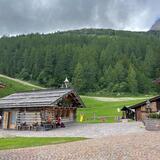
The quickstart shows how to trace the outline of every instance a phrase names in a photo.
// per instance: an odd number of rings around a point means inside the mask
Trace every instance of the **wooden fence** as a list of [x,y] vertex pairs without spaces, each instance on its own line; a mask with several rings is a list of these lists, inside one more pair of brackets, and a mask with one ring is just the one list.
[[[121,120],[121,116],[104,116],[102,115],[100,116],[93,112],[91,113],[86,112],[88,113],[83,112],[81,113],[77,116],[77,121],[82,122],[99,122],[103,123],[112,122],[120,122]],[[81,116],[83,116],[83,120],[82,121]]]

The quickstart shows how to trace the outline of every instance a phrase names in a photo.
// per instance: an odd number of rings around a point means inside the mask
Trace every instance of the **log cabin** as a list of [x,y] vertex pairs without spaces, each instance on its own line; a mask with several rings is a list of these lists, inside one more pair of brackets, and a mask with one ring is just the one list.
[[[142,121],[147,117],[149,113],[160,112],[160,96],[155,96],[157,97],[154,97],[150,99],[134,105],[127,107],[127,109],[124,107],[120,110],[124,113],[122,114],[126,116],[124,117],[129,117],[129,118],[134,119],[137,121]],[[130,114],[132,111],[132,117],[130,117]]]
[[131,108],[125,106],[121,109],[122,113],[122,119],[130,119],[134,120],[135,118],[135,113],[134,109],[129,109]]
[[7,87],[6,86],[4,83],[0,82],[0,89],[3,88]]
[[0,100],[0,114],[2,117],[1,128],[4,129],[22,129],[22,128],[27,130],[32,129],[36,126],[36,130],[38,128],[44,129],[43,126],[54,126],[52,125],[56,123],[56,117],[61,117],[63,123],[70,123],[75,122],[76,118],[76,114],[77,108],[85,106],[81,99],[75,91],[76,90],[70,89],[69,89],[47,90],[43,89],[45,90],[34,91],[19,93],[15,93],[1,99]]
[[159,85],[160,85],[160,78],[157,79],[152,82],[156,84]]

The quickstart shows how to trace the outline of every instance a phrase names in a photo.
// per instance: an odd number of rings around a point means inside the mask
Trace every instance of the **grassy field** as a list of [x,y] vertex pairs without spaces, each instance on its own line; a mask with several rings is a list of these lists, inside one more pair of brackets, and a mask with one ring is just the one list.
[[[128,97],[128,100],[127,97],[120,97],[114,98],[110,97],[107,99],[108,98],[98,97],[92,97],[82,96],[82,98],[86,106],[86,108],[80,109],[78,109],[77,118],[77,122],[78,122],[80,118],[80,114],[83,113],[84,115],[85,121],[89,122],[90,123],[96,123],[101,122],[100,117],[105,116],[107,116],[106,122],[115,122],[115,117],[118,116],[122,116],[120,115],[122,114],[117,112],[117,108],[121,108],[124,106],[128,106],[134,104],[135,104],[144,100],[148,98],[146,97]],[[19,92],[31,90],[41,89],[42,87],[34,85],[30,83],[26,82],[16,79],[11,78],[0,74],[0,82],[1,82],[6,85],[6,87],[0,89],[0,98],[16,92]],[[92,118],[94,117],[95,114],[96,119]],[[112,100],[108,99],[111,98]]]
[[[119,100],[119,98],[112,98],[116,100],[115,101],[111,101],[103,100],[105,101],[99,100],[95,99],[97,98],[91,97],[87,97],[83,96],[81,97],[84,102],[86,106],[86,108],[82,108],[78,109],[77,118],[77,122],[79,122],[80,118],[80,114],[84,114],[84,122],[95,123],[103,122],[102,121],[100,117],[106,116],[108,117],[104,119],[106,119],[105,122],[109,122],[110,123],[115,122],[115,118],[116,116],[120,116],[122,115],[121,111],[120,114],[117,110],[117,108],[121,108],[120,109],[124,106],[127,106],[132,105],[143,101],[148,98],[147,97],[135,98],[137,97],[131,98],[133,100],[129,100],[125,99]],[[94,114],[96,118],[97,117],[98,118],[94,119]]]
[[21,148],[30,147],[46,145],[56,144],[70,142],[82,140],[86,139],[85,138],[79,137],[15,137],[13,138],[0,138],[0,150],[11,149]]
[[13,79],[9,77],[2,75],[0,75],[0,82],[1,82],[7,86],[5,88],[1,88],[0,91],[0,97],[3,97],[16,92],[28,91],[29,90],[41,89],[41,87],[39,86],[33,85],[29,83],[15,79]]

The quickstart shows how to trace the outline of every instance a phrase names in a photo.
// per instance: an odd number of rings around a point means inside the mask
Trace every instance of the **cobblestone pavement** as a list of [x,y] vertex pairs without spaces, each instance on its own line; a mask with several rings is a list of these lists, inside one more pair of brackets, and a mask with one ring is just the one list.
[[108,124],[110,123],[92,124],[73,124],[70,126],[65,127],[67,128],[60,128],[49,131],[25,131],[7,130],[0,130],[0,137],[19,136],[25,137],[23,136],[30,137],[58,137],[81,137],[94,138],[111,135],[117,135],[124,134],[141,132],[145,132],[145,129],[141,126],[143,126],[142,123],[138,122],[131,122],[129,123],[116,123]]
[[69,143],[54,145],[38,147],[12,150],[0,151],[0,160],[160,160],[160,132],[143,132],[141,133],[130,133],[126,135],[121,135],[107,136],[100,138],[91,139],[77,142],[73,142]]

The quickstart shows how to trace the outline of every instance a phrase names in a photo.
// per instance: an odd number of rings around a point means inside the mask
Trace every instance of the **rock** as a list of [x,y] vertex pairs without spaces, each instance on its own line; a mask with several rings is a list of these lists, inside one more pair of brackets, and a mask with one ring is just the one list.
[[158,19],[152,26],[150,30],[151,31],[160,31],[160,19]]

